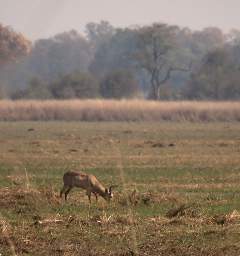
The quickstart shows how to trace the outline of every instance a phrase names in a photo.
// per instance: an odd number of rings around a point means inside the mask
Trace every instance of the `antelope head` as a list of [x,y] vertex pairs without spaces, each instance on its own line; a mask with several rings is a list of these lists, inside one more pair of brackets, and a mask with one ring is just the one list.
[[111,201],[109,200],[113,198],[113,194],[112,189],[118,186],[116,185],[111,185],[113,186],[110,186],[108,190],[106,187],[105,192],[106,197],[105,197],[107,201]]

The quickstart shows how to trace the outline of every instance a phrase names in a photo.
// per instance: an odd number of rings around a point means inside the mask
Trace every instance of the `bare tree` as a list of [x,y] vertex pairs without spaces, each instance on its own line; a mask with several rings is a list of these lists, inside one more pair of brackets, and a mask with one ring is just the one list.
[[172,59],[172,53],[176,47],[175,42],[175,36],[179,28],[175,26],[169,26],[165,24],[157,24],[150,26],[143,27],[137,30],[138,42],[137,50],[135,56],[138,63],[139,67],[147,72],[150,78],[151,85],[150,98],[156,100],[160,99],[160,92],[161,86],[167,82],[171,77],[172,73],[176,71],[189,71],[189,67],[181,67],[176,65]]

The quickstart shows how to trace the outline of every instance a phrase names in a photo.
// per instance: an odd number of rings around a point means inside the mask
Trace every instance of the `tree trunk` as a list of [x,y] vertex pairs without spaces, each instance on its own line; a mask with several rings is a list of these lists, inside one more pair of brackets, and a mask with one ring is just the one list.
[[151,88],[149,96],[150,99],[155,100],[159,100],[160,98],[160,90],[161,84],[159,80],[159,72],[156,70],[154,70],[151,75]]
[[162,87],[158,86],[157,89],[157,99],[155,100],[160,100],[160,94],[161,96],[160,92],[160,88]]
[[149,95],[149,99],[155,100],[159,100],[160,96],[159,87],[156,82],[157,81],[151,80],[151,89]]

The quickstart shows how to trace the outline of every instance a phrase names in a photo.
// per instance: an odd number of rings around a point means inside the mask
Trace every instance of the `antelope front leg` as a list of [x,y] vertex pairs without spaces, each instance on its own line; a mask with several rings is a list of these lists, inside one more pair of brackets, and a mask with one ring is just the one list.
[[73,187],[69,187],[65,193],[65,201],[67,201],[67,196],[71,190],[72,188]]
[[94,193],[96,200],[97,203],[98,201],[98,197],[97,193]]
[[87,190],[86,194],[87,194],[89,201],[90,205],[91,203],[91,191]]
[[65,192],[70,188],[68,186],[64,185],[60,192],[60,198],[62,198],[62,194],[64,193],[65,195]]

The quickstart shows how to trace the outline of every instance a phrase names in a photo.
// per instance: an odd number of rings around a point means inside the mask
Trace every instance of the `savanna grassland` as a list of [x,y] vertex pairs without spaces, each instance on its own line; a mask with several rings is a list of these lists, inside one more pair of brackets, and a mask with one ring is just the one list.
[[[3,256],[8,255],[149,255],[230,255],[240,255],[240,156],[240,124],[236,122],[108,122],[74,122],[54,121],[44,122],[37,121],[33,122],[0,122],[0,252]],[[62,176],[64,172],[70,170],[81,170],[95,174],[106,186],[117,184],[113,201],[109,204],[102,199],[89,205],[84,190],[74,189],[69,195],[69,199],[66,203],[59,198],[59,191],[62,185]]]
[[9,100],[0,100],[0,121],[86,121],[136,121],[141,122],[145,121],[150,122],[174,121],[203,122],[217,121],[224,122],[236,122],[240,121],[240,101],[234,101],[172,101],[170,102],[135,99],[128,100],[124,99],[120,100],[92,99],[81,100],[77,99],[72,99],[68,100],[19,100],[15,101]]

